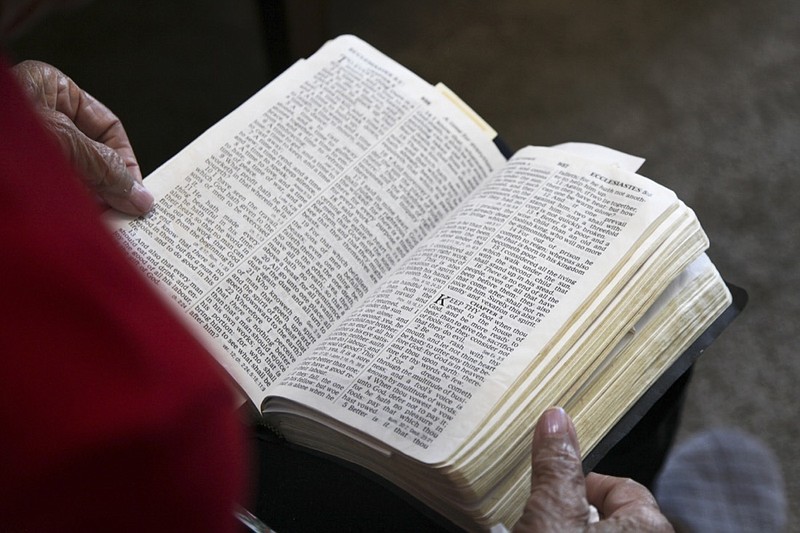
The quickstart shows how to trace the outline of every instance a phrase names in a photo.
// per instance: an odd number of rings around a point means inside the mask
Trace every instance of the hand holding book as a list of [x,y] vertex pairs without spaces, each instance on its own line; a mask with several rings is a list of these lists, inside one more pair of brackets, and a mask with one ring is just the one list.
[[587,524],[602,519],[608,531],[614,531],[615,526],[621,531],[637,531],[670,532],[674,530],[659,509],[654,497],[645,487],[631,480],[591,473],[584,477],[581,467],[579,445],[574,425],[564,410],[560,408],[550,408],[540,417],[534,432],[532,448],[532,476],[531,493],[521,517],[513,529],[517,533],[531,533],[543,531],[582,530]]
[[84,91],[71,79],[55,67],[39,61],[26,60],[12,67],[13,74],[39,113],[42,122],[91,190],[102,204],[133,215],[142,215],[152,208],[153,198],[142,184],[142,178],[138,163],[124,128],[118,118],[100,102]]

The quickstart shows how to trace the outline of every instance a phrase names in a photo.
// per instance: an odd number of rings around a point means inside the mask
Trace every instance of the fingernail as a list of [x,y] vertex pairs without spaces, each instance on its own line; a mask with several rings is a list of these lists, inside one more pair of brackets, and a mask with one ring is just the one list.
[[140,182],[134,182],[129,196],[129,200],[131,204],[143,213],[150,211],[154,202],[154,197]]
[[549,435],[558,436],[568,433],[569,429],[569,423],[567,415],[563,408],[559,407],[551,407],[544,412],[542,416],[541,428],[545,434]]
[[576,431],[572,421],[563,408],[559,407],[550,407],[541,416],[537,430],[542,432],[543,436],[550,436],[562,439],[566,436],[568,442],[576,455],[579,455],[580,447]]

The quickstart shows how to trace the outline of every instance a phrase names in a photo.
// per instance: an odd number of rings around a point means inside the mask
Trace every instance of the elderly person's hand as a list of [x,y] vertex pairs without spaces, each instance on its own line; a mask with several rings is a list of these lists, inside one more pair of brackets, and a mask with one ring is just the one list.
[[97,196],[101,203],[133,216],[147,213],[153,206],[153,196],[143,187],[141,172],[126,133],[119,119],[105,106],[80,88],[68,77],[51,65],[36,61],[25,61],[13,67],[13,73],[32,101],[39,112],[47,129],[51,132],[89,187]]
[[[662,514],[652,494],[643,486],[631,480],[591,473],[585,477],[582,472],[578,443],[574,426],[562,408],[551,408],[546,411],[539,420],[535,429],[532,448],[532,483],[531,494],[521,518],[514,528],[515,532],[588,531],[621,532],[633,531],[672,532],[673,528]],[[600,521],[590,524],[591,504],[599,511]]]

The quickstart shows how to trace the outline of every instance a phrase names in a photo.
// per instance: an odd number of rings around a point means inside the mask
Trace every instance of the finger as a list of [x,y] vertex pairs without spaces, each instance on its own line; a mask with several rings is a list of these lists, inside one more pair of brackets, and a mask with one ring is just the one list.
[[141,171],[126,132],[121,122],[114,113],[88,93],[78,88],[68,78],[71,88],[63,92],[67,97],[57,99],[56,111],[62,112],[71,119],[78,129],[90,139],[109,147],[117,153],[123,162],[129,174],[141,184],[142,180]]
[[671,532],[673,528],[661,512],[651,492],[644,486],[630,479],[591,473],[586,478],[586,491],[589,502],[597,508],[604,520],[600,522],[598,531],[638,531]]
[[103,104],[81,88],[70,78],[53,66],[43,62],[27,60],[22,62],[14,67],[14,74],[33,100],[41,106],[64,114],[90,139],[106,145],[118,152],[132,176],[140,182],[142,178],[140,169],[125,129],[117,116]]
[[95,192],[102,202],[111,207],[125,213],[138,216],[146,213],[153,207],[153,197],[129,171],[124,161],[117,152],[104,144],[91,140],[76,127],[68,117],[54,110],[44,109],[41,113],[46,126],[52,133],[88,187]]
[[532,444],[532,470],[531,493],[521,518],[515,527],[515,531],[546,531],[585,527],[590,517],[589,505],[587,501],[576,433],[572,423],[562,408],[550,408],[540,417],[535,429]]
[[129,214],[140,215],[150,211],[153,203],[152,195],[141,185],[142,178],[140,169],[126,133],[120,121],[108,108],[81,89],[68,77],[51,65],[36,61],[24,61],[14,67],[14,74],[42,115],[46,124],[87,183],[105,204]]

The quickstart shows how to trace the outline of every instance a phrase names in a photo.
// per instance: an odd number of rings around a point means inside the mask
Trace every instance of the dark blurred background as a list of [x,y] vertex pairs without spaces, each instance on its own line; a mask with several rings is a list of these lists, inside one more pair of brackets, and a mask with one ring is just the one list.
[[736,426],[763,438],[780,457],[791,503],[800,499],[798,385],[800,381],[798,252],[800,188],[800,3],[793,0],[620,1],[495,0],[491,2],[404,0],[290,0],[281,15],[278,2],[189,0],[101,0],[75,11],[52,15],[10,45],[15,59],[40,59],[55,64],[117,113],[126,126],[146,175],[267,82],[289,59],[317,48],[327,36],[353,32],[432,82],[444,81],[497,129],[514,149],[526,144],[549,145],[571,140],[595,142],[646,157],[642,173],[667,185],[696,210],[712,242],[710,254],[726,279],[749,290],[749,307],[697,363],[681,428],[681,438],[704,427]]

